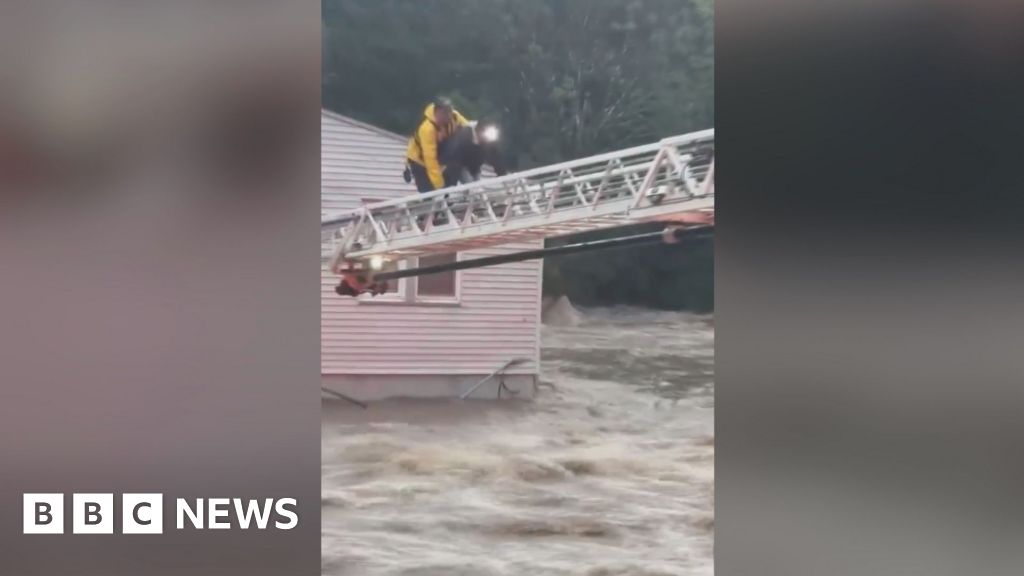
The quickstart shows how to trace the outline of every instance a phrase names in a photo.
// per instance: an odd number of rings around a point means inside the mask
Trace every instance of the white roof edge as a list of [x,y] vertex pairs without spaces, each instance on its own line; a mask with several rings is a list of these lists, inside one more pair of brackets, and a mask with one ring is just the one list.
[[326,116],[338,121],[362,128],[375,133],[404,143],[408,141],[409,137],[401,135],[364,122],[359,121],[335,112],[322,108],[321,111],[322,116]]

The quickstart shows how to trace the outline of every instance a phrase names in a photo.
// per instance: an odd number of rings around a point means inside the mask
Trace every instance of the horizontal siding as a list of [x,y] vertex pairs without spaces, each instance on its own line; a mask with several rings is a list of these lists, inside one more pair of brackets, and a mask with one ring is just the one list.
[[321,125],[321,169],[322,209],[329,212],[351,210],[361,205],[363,197],[384,200],[415,193],[415,187],[402,179],[407,141],[399,137],[392,137],[330,114],[323,114]]
[[[515,373],[536,373],[537,329],[540,280],[540,264],[531,262],[460,271],[461,299],[458,307],[378,303],[338,297],[332,290],[337,281],[326,269],[323,276],[322,325],[322,369],[327,373],[479,374],[489,372],[512,357],[529,357],[532,362],[519,368]],[[478,252],[466,254],[464,258],[481,257]],[[512,269],[507,275],[503,268]]]
[[[517,374],[534,374],[538,372],[541,264],[537,260],[459,272],[460,300],[458,305],[414,305],[339,297],[333,292],[338,279],[326,269],[321,270],[321,367],[324,374],[487,374],[513,357],[528,357],[531,362],[508,371]],[[327,113],[322,114],[322,211],[329,215],[359,207],[365,197],[384,200],[415,193],[415,188],[402,179],[406,140]],[[477,250],[461,255],[465,259],[496,255],[540,246],[538,241]]]

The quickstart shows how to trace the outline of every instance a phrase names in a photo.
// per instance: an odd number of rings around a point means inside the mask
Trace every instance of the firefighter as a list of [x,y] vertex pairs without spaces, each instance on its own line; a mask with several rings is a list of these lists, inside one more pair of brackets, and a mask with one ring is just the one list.
[[451,175],[446,178],[445,165],[451,162],[449,158],[451,138],[460,127],[468,126],[469,122],[453,107],[451,101],[446,98],[439,98],[426,107],[413,135],[410,139],[407,151],[407,166],[405,176],[407,181],[414,180],[418,191],[422,193],[430,192],[453,184],[456,179]]

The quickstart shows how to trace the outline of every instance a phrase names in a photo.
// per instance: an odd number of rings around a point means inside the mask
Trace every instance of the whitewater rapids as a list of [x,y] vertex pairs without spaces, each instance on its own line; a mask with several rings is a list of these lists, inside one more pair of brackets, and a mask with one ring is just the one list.
[[322,431],[322,572],[326,575],[486,576],[549,575],[616,576],[711,575],[714,516],[713,353],[714,333],[710,317],[618,308],[581,311],[575,326],[543,327],[542,385],[533,401],[396,401],[374,404],[367,412],[341,402],[324,402]]

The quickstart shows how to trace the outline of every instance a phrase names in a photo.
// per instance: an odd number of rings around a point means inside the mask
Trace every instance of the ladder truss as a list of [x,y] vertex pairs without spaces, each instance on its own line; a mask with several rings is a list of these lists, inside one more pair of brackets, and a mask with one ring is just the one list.
[[566,235],[645,222],[684,212],[714,212],[714,131],[705,130],[645,145],[431,192],[370,204],[321,224],[332,270],[337,271],[350,264],[375,257],[389,262],[422,255],[451,252]]

